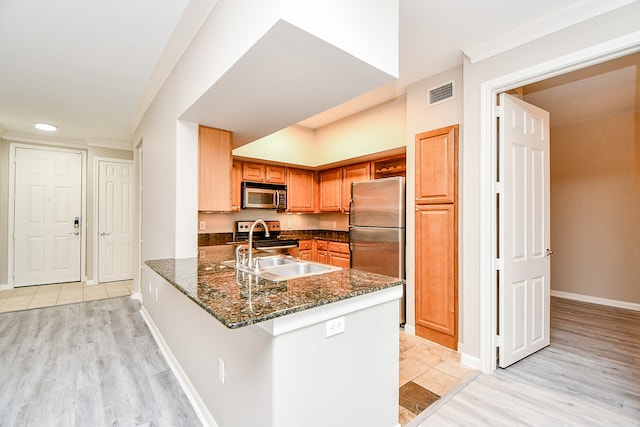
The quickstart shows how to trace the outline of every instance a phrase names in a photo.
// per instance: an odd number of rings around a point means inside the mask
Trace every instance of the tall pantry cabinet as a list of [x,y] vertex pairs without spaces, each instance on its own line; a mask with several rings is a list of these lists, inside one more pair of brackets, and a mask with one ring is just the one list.
[[458,341],[458,147],[458,124],[416,135],[416,200],[415,231],[416,235],[415,290],[416,334],[422,337],[456,350]]

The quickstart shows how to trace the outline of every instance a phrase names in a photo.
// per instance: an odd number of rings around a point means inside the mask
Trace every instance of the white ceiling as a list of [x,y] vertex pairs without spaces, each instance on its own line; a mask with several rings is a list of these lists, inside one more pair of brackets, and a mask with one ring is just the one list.
[[[197,27],[191,24],[191,36],[177,25],[185,25],[183,14],[202,20],[217,0],[110,0],[1,0],[0,6],[0,134],[45,135],[32,127],[35,122],[44,121],[59,126],[54,138],[86,141],[98,141],[130,144],[134,127],[153,95],[155,88],[148,83],[161,81],[184,48],[176,45],[188,42]],[[460,64],[464,53],[476,61],[630,2],[631,0],[497,0],[489,1],[465,0],[400,0],[400,79],[301,123],[315,128],[403,94],[407,85]],[[615,71],[613,81],[629,81],[631,71]]]

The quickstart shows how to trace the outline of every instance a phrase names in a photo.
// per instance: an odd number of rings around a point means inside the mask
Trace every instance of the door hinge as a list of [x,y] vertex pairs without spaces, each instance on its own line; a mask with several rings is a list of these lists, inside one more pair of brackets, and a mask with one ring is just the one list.
[[503,340],[501,336],[500,335],[496,335],[495,338],[496,345],[499,347],[502,347],[503,345]]
[[502,266],[501,259],[497,258],[495,261],[495,269],[499,271],[500,271]]
[[500,182],[496,182],[495,185],[495,193],[497,194],[501,194],[503,191],[503,184]]
[[504,107],[502,106],[495,106],[494,111],[497,118],[502,118],[504,113]]

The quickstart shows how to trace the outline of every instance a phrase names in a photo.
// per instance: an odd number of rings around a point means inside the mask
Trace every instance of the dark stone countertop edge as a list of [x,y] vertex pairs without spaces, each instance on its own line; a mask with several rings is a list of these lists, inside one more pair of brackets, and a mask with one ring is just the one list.
[[[175,274],[172,276],[157,268],[156,263],[177,261],[171,257],[170,259],[149,260],[144,262],[148,267],[199,306],[229,329],[235,329],[259,323],[314,308],[324,306],[329,304],[372,293],[397,286],[405,285],[405,280],[399,279],[392,283],[387,283],[383,285],[353,292],[347,296],[321,299],[310,303],[272,312],[268,314],[241,321],[234,322],[230,322],[205,303],[192,295],[175,279]],[[196,258],[186,260],[197,262]]]

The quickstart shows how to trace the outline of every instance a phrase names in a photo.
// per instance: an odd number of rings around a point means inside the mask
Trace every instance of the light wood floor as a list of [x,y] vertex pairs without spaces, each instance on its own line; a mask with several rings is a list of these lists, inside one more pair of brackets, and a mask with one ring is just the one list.
[[139,313],[140,304],[128,296],[97,301],[4,313],[0,314],[0,426],[130,426],[137,425],[156,426],[201,426],[193,409],[163,357]]
[[133,292],[133,280],[125,280],[91,285],[81,282],[64,283],[21,287],[5,290],[0,290],[0,313],[75,303],[129,295]]
[[614,308],[556,298],[551,298],[551,345],[506,369],[498,369],[494,375],[480,375],[455,395],[442,398],[445,403],[421,414],[418,426],[640,426],[640,312]]

